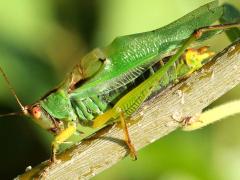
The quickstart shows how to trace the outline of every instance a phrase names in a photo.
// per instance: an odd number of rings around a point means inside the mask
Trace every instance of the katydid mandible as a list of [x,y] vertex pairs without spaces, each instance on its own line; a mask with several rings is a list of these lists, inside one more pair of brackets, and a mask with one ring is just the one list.
[[[222,30],[231,29],[235,32],[235,36],[231,36],[231,41],[240,37],[239,22],[240,17],[238,10],[229,5],[218,6],[218,2],[214,1],[195,10],[172,23],[164,27],[152,31],[124,36],[118,37],[108,46],[101,48],[97,48],[87,54],[80,61],[66,77],[66,78],[59,86],[48,93],[38,101],[30,105],[23,106],[17,96],[9,82],[6,75],[0,67],[0,70],[14,96],[21,108],[23,114],[32,118],[40,126],[53,134],[56,137],[52,143],[52,152],[51,161],[55,163],[57,151],[60,145],[70,138],[76,132],[78,127],[102,128],[111,123],[120,120],[125,136],[125,141],[129,148],[131,156],[136,160],[136,153],[133,145],[130,139],[126,122],[126,118],[129,118],[151,94],[162,89],[168,85],[188,76],[194,71],[202,67],[204,63],[210,59],[213,54],[207,47],[202,47],[198,49],[186,49],[195,41],[202,41],[222,32]],[[220,20],[225,24],[211,26],[216,20]],[[239,15],[234,17],[230,14]]]

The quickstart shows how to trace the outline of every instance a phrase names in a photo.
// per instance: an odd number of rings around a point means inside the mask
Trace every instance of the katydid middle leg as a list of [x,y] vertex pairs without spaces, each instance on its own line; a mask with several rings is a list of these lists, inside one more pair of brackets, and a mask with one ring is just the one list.
[[135,148],[131,141],[131,138],[130,138],[128,129],[124,114],[125,113],[120,113],[120,119],[122,128],[124,132],[125,140],[126,143],[130,151],[131,157],[132,155],[133,160],[136,160],[137,158],[137,156]]

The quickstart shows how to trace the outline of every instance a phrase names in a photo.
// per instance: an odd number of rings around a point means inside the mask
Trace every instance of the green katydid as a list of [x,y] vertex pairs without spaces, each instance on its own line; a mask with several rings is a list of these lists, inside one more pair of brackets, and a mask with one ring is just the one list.
[[[116,38],[111,44],[103,48],[99,48],[95,49],[82,58],[80,62],[74,67],[72,71],[60,85],[48,93],[34,104],[23,106],[17,97],[6,76],[2,69],[0,69],[18,103],[20,106],[23,114],[30,117],[39,125],[53,134],[56,137],[52,143],[52,154],[51,159],[53,163],[56,159],[56,154],[59,145],[63,143],[67,140],[76,132],[78,127],[102,128],[108,124],[119,119],[124,130],[126,143],[130,150],[132,156],[136,159],[136,153],[129,136],[125,119],[131,116],[151,94],[165,87],[169,84],[189,75],[194,71],[202,67],[205,61],[211,57],[213,53],[204,48],[191,51],[188,55],[195,54],[189,58],[183,58],[182,56],[187,48],[195,41],[202,41],[209,38],[225,29],[232,29],[236,35],[232,39],[240,36],[240,30],[236,27],[240,27],[239,20],[240,16],[239,13],[233,13],[239,17],[231,17],[232,11],[239,12],[231,6],[219,6],[216,0],[197,9],[174,22],[166,26],[153,31],[125,36]],[[220,19],[224,21],[224,25],[209,26]]]

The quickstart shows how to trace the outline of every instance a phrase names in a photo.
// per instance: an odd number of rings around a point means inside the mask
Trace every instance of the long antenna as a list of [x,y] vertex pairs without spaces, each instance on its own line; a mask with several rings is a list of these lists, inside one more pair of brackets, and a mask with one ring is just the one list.
[[18,112],[14,112],[5,114],[1,114],[0,117],[0,118],[8,116],[22,115],[23,115],[23,112],[22,111]]
[[[0,66],[0,71],[4,78],[11,92],[15,98],[21,109],[24,114],[26,110],[25,108],[22,104],[17,96],[15,91],[13,87],[11,86],[10,82],[7,77],[2,68]],[[13,113],[9,113],[12,115],[13,115]]]

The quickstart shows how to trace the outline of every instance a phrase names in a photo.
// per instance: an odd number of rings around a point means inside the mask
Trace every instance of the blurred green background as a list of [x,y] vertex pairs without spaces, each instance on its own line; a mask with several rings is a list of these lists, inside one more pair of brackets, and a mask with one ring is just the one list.
[[[35,1],[29,0],[13,1],[0,0],[0,64],[7,74],[23,104],[33,103],[62,80],[67,72],[78,62],[85,53],[95,47],[107,45],[117,36],[151,30],[167,24],[209,1],[210,0],[173,0],[169,1],[161,0],[123,0],[119,1],[107,0],[41,0]],[[143,149],[138,154],[138,160],[134,162],[127,158],[93,179],[97,180],[113,179],[118,180],[148,179],[171,180],[197,180],[201,179],[236,180],[240,178],[240,135],[239,131],[240,121],[240,116],[234,116],[223,121],[197,131],[188,133],[179,130]],[[0,158],[0,179],[11,179],[24,172],[25,168],[29,165],[33,166],[48,158],[50,154],[50,143],[53,137],[41,129],[29,119],[22,117],[5,117],[0,119],[0,135],[1,139]],[[0,114],[20,110],[6,86],[4,81],[0,77]],[[213,105],[234,99],[240,98],[239,86],[218,100]],[[211,42],[216,49],[220,49],[230,42],[222,35],[217,37]],[[229,0],[228,2],[240,7],[239,0]]]

